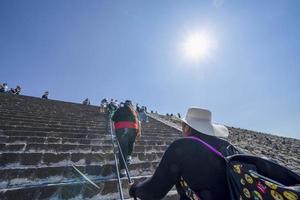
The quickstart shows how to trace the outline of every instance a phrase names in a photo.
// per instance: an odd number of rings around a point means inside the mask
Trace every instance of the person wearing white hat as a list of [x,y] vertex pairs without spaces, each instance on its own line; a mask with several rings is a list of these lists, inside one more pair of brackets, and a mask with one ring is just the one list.
[[224,139],[228,137],[229,133],[228,129],[223,125],[212,122],[212,114],[209,110],[197,107],[190,107],[187,112],[186,116],[182,119],[182,126],[183,136],[185,137],[189,136],[193,136],[197,137],[211,145],[215,148],[225,156],[233,154],[232,149],[227,147],[233,147],[229,142]]
[[[225,160],[219,157],[210,149],[189,137],[198,138],[226,155],[226,147],[231,144],[222,138],[228,137],[228,130],[225,126],[213,123],[212,122],[212,115],[209,110],[196,107],[192,107],[188,109],[186,116],[182,120],[182,131],[184,138],[177,140],[170,144],[170,145],[164,154],[155,172],[152,177],[141,182],[133,184],[129,191],[130,196],[142,199],[162,199],[175,184],[181,200],[193,199],[212,200],[229,200],[229,194],[226,176],[226,164]],[[192,197],[188,196],[186,192],[187,190],[181,186],[187,186],[196,196]]]

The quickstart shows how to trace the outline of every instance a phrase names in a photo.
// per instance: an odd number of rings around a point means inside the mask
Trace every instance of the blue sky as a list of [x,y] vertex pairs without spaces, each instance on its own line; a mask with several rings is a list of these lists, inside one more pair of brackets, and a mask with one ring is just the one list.
[[[11,88],[20,83],[24,95],[41,96],[44,90],[50,91],[50,98],[80,103],[86,97],[90,97],[93,104],[98,104],[103,97],[113,97],[121,100],[130,99],[162,113],[184,113],[189,106],[198,106],[211,109],[214,121],[228,125],[286,136],[300,138],[300,56],[300,1],[296,0],[235,1],[231,0],[181,1],[177,0],[149,1],[65,0],[25,0],[1,0],[0,5],[0,66],[1,72],[0,81],[8,83]],[[218,45],[211,53],[209,57],[198,62],[191,62],[183,58],[180,45],[189,32],[207,31]]]

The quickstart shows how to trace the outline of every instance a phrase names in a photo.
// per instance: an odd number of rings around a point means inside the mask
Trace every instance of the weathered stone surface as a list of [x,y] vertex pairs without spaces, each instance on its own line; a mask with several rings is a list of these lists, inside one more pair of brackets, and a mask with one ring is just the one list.
[[[118,198],[118,193],[115,172],[115,164],[112,143],[108,125],[107,116],[98,112],[98,108],[94,106],[88,106],[51,100],[45,101],[38,98],[0,94],[0,199],[75,199],[92,198],[101,199]],[[142,180],[146,176],[152,175],[168,145],[173,141],[181,137],[180,131],[161,122],[150,118],[150,123],[143,124],[142,137],[136,142],[132,158],[132,163],[129,167],[130,174],[136,179]],[[300,147],[299,140],[268,135],[251,131],[229,127],[230,133],[229,140],[240,147],[258,155],[266,155],[290,167],[296,171],[300,169],[299,164]],[[95,190],[91,185],[86,183],[70,165],[75,164],[77,168],[98,184],[101,190]],[[128,197],[128,181],[124,177],[122,180],[125,196]],[[177,199],[177,195],[173,193],[164,199]]]

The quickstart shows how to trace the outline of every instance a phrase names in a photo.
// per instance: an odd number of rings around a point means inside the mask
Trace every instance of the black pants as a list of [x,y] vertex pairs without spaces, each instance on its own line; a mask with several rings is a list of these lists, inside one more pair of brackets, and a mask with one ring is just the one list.
[[[116,132],[116,136],[119,142],[125,161],[126,163],[128,156],[129,156],[132,154],[135,140],[136,138],[136,129],[126,128],[122,129],[117,129]],[[125,169],[125,165],[123,161],[121,153],[119,153],[119,157],[120,169]]]

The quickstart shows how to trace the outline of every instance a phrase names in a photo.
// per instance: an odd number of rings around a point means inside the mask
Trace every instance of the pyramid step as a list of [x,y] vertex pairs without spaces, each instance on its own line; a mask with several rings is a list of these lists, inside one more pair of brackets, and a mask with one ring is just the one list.
[[15,112],[11,111],[6,111],[0,110],[1,114],[6,117],[9,118],[9,117],[16,118],[25,118],[29,119],[46,120],[52,119],[55,120],[61,120],[73,122],[81,122],[100,121],[104,121],[105,119],[104,115],[103,114],[79,116],[79,112],[78,114],[71,115],[61,114],[62,115],[56,114],[50,114],[38,112],[34,114],[33,113],[16,111]]
[[105,127],[101,128],[76,128],[72,127],[68,128],[64,128],[60,127],[56,128],[50,127],[42,127],[21,125],[17,125],[9,126],[2,124],[0,124],[0,129],[5,131],[6,130],[15,130],[32,131],[48,131],[65,132],[69,132],[71,131],[75,133],[93,133],[102,132],[106,130]]
[[[95,145],[75,144],[71,144],[43,143],[23,143],[13,144],[5,143],[7,144],[0,143],[0,152],[3,153],[9,153],[38,152],[42,152],[65,153],[78,153],[82,152],[105,153],[112,153],[113,149],[111,144]],[[163,152],[168,148],[164,145],[156,145],[152,146],[142,145],[135,145],[134,150],[134,152],[148,152],[152,151],[159,152]]]
[[73,139],[100,139],[107,136],[103,135],[105,134],[105,132],[95,133],[84,133],[64,132],[56,132],[36,131],[31,131],[11,130],[6,130],[1,132],[0,131],[0,136],[3,137],[7,137],[11,138],[10,141],[13,141],[15,137],[15,139],[20,139],[20,140],[25,137],[29,138],[30,137],[43,137],[45,138],[44,141],[48,138]]
[[[62,182],[58,184],[42,184],[23,187],[19,187],[1,190],[0,191],[0,198],[4,200],[15,200],[20,199],[24,200],[51,199],[95,199],[108,200],[119,199],[118,184],[116,177],[109,179],[92,179],[98,185],[99,189],[97,189],[88,184],[83,181],[73,180],[69,180],[69,182]],[[128,181],[125,177],[121,179],[123,192],[125,199],[130,198],[128,194],[129,186]],[[169,200],[178,199],[178,196],[173,188],[163,200]],[[150,176],[138,176],[132,177],[132,181],[139,182],[149,177]]]
[[106,117],[100,116],[89,120],[83,119],[85,118],[79,119],[71,119],[54,117],[50,117],[32,116],[25,116],[27,115],[22,116],[15,114],[9,114],[11,115],[1,113],[0,120],[17,121],[21,121],[28,122],[26,121],[34,122],[45,123],[49,123],[76,124],[84,125],[88,124],[97,125],[103,123],[105,123],[106,119]]
[[[90,145],[88,144],[95,145],[111,145],[111,136],[107,135],[89,134],[72,134],[62,133],[64,134],[56,133],[43,133],[45,132],[37,133],[24,133],[20,132],[22,133],[14,134],[19,136],[10,136],[11,134],[2,133],[0,136],[0,143],[5,144],[13,144],[36,143],[43,143],[47,144],[51,143],[64,144],[80,144],[85,145],[83,144]],[[140,139],[136,140],[135,145],[153,146],[166,146],[170,144],[174,140],[168,138],[152,140],[143,137]]]
[[92,125],[96,126],[100,124],[106,124],[106,119],[101,117],[97,117],[95,121],[90,120],[88,121],[83,120],[85,119],[77,120],[67,120],[64,118],[61,119],[57,118],[46,118],[46,119],[34,117],[35,118],[31,118],[27,116],[21,117],[16,116],[16,115],[9,116],[3,115],[1,112],[0,120],[12,122],[20,121],[24,122],[45,123],[52,124],[71,125],[75,124],[80,125]]
[[66,125],[61,123],[48,123],[42,122],[26,121],[22,120],[22,121],[1,120],[0,119],[1,124],[5,126],[22,126],[37,127],[62,128],[72,128],[85,129],[89,128],[90,129],[101,129],[107,125],[104,123],[103,123],[96,125],[88,125],[90,124],[83,125],[79,125],[75,123]]
[[[70,165],[68,166],[47,167],[43,167],[35,168],[37,167],[19,168],[8,168],[0,169],[0,183],[0,189],[25,186],[26,185],[30,185],[38,183],[44,183],[53,184],[57,183],[71,179],[76,179],[81,178],[74,170]],[[90,178],[107,177],[115,176],[115,162],[99,165],[77,165],[76,167],[83,173]],[[157,166],[159,162],[140,162],[138,163],[132,163],[129,167],[129,173],[133,176],[139,176],[152,174]]]
[[[0,153],[0,167],[5,168],[11,168],[35,166],[66,166],[71,161],[76,164],[83,165],[101,164],[109,162],[114,160],[114,153],[58,153],[60,154],[52,153]],[[139,153],[135,152],[132,154],[133,162],[143,162],[147,161],[152,162],[160,160],[164,152],[143,152]]]

